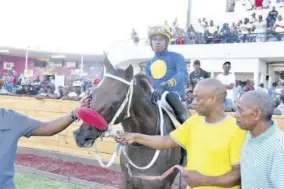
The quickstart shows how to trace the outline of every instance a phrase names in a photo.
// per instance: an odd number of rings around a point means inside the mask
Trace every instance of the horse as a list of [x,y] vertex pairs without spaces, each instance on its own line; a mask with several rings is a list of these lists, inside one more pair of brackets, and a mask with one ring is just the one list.
[[[161,131],[159,124],[160,120],[159,112],[157,106],[151,102],[151,97],[152,91],[149,78],[143,74],[138,74],[134,76],[132,64],[130,65],[124,70],[113,67],[107,57],[104,62],[106,73],[100,83],[93,91],[91,95],[92,100],[89,107],[97,112],[109,123],[110,123],[126,98],[128,94],[130,85],[125,84],[125,81],[133,83],[132,100],[127,100],[128,106],[124,107],[115,121],[114,124],[121,124],[125,132],[129,132],[140,133],[148,135],[159,135]],[[175,171],[164,180],[149,181],[134,177],[131,175],[139,175],[154,176],[161,175],[170,168],[180,163],[181,157],[181,147],[165,150],[161,150],[157,159],[153,165],[148,169],[144,170],[138,169],[129,164],[129,158],[135,164],[140,167],[144,166],[150,163],[156,151],[156,150],[140,145],[136,144],[126,146],[127,152],[126,158],[123,152],[120,156],[120,165],[124,180],[120,185],[120,189],[170,189],[179,171]],[[83,123],[80,128],[73,132],[76,142],[79,147],[87,148],[92,146],[96,139],[100,137],[104,132]],[[162,115],[164,120],[164,134],[168,134],[175,129],[175,128],[168,114],[163,111]],[[129,117],[127,117],[127,107],[129,107]],[[110,76],[112,77],[106,77],[106,75]]]

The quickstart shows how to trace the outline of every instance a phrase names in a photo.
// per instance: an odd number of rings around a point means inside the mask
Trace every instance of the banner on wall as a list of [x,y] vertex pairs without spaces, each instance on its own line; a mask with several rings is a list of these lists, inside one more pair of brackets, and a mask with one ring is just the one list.
[[12,70],[13,66],[14,68],[14,63],[12,62],[4,62],[3,65],[3,69],[6,70]]

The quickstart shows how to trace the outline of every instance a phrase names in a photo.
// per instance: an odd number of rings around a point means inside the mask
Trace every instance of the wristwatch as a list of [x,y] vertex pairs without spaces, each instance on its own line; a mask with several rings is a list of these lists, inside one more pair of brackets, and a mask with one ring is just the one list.
[[78,121],[79,121],[79,118],[77,117],[75,112],[77,111],[75,110],[74,109],[71,113],[71,117],[73,121],[73,122]]

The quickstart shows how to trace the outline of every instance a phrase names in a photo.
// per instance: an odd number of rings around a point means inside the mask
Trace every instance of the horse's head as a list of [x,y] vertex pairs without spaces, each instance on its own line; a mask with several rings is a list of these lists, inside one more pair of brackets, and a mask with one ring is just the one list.
[[[108,123],[113,122],[113,124],[118,124],[127,116],[129,100],[132,94],[131,86],[133,90],[133,68],[130,64],[127,69],[123,70],[114,68],[106,56],[104,64],[106,71],[102,80],[98,86],[93,90],[92,95],[92,99],[90,104],[90,108],[94,110],[100,114]],[[101,131],[94,127],[84,124],[83,123],[78,130],[74,131],[74,135],[76,142],[79,147],[91,147],[95,140],[102,135],[103,131]],[[126,98],[129,98],[123,108],[122,105]],[[114,121],[113,119],[118,111],[119,111],[117,118]]]

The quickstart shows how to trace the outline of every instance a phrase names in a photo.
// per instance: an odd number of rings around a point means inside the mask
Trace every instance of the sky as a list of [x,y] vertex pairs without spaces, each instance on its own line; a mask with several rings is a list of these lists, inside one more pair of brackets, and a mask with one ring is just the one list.
[[186,22],[187,0],[0,0],[1,9],[0,14],[0,21],[1,25],[0,36],[0,46],[6,45],[20,47],[25,47],[29,46],[49,50],[49,49],[76,52],[100,52],[122,41],[129,40],[132,28],[136,29],[142,38],[146,36],[148,26],[163,23],[166,19],[170,24],[177,16],[180,27],[184,27]]

